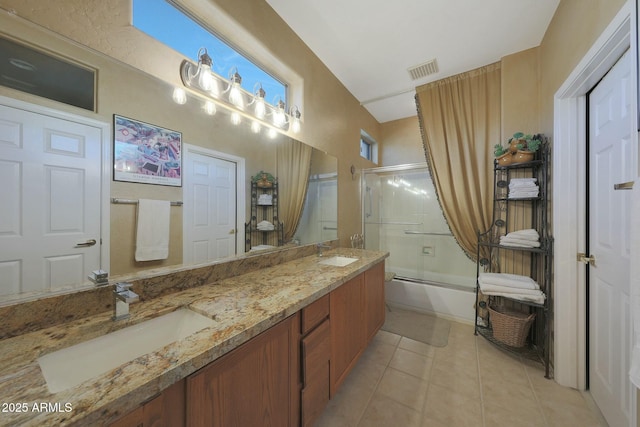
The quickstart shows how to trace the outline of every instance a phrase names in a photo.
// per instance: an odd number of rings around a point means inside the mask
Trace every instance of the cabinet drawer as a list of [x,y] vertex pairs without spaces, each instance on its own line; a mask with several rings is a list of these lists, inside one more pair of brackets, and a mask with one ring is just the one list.
[[301,333],[304,335],[310,331],[319,324],[326,318],[329,316],[329,295],[327,294],[306,307],[302,309],[301,324]]
[[329,320],[325,320],[302,340],[302,358],[303,386],[301,394],[301,406],[302,426],[312,426],[314,422],[320,415],[328,403],[330,395],[330,365],[331,349],[330,334],[331,332]]

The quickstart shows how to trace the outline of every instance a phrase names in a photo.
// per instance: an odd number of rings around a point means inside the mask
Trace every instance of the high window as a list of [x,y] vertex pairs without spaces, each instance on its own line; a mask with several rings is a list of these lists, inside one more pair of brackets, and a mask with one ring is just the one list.
[[224,77],[229,77],[230,71],[235,68],[242,77],[242,88],[253,94],[256,90],[255,85],[259,82],[267,94],[265,101],[275,105],[278,99],[287,101],[287,86],[257,65],[214,33],[212,29],[200,23],[166,0],[133,0],[133,25],[140,30],[191,59],[197,62],[199,49],[205,47],[213,60],[212,71]]
[[360,147],[360,156],[375,163],[378,161],[377,156],[377,142],[366,133],[365,131],[361,130]]

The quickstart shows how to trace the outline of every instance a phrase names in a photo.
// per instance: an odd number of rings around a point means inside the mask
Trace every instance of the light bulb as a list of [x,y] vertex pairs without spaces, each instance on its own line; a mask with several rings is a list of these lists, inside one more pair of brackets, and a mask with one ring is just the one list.
[[262,119],[264,118],[266,113],[266,109],[264,99],[260,98],[256,98],[255,113],[256,117]]
[[200,88],[206,91],[210,91],[213,87],[213,77],[211,73],[211,69],[209,65],[201,64],[199,72],[198,85],[199,83]]
[[232,86],[230,90],[229,97],[229,101],[234,105],[239,108],[243,108],[243,102],[242,95],[240,91],[239,87],[236,83],[232,83]]
[[182,105],[186,103],[187,101],[186,93],[182,88],[176,87],[173,92],[173,100],[178,104]]
[[237,71],[230,75],[230,82],[229,94],[228,98],[230,103],[231,103],[240,109],[243,109],[244,103],[242,94],[240,90],[242,79]]
[[292,121],[292,131],[295,133],[299,133],[301,129],[301,125],[300,120],[299,118],[294,117]]
[[208,115],[212,115],[216,114],[217,110],[216,105],[211,101],[206,101],[203,108]]
[[233,125],[237,125],[241,123],[241,117],[239,113],[235,112],[234,111],[231,115],[231,122]]
[[277,107],[273,114],[273,122],[275,126],[280,127],[284,126],[286,122],[285,106],[284,101],[280,100],[277,105]]

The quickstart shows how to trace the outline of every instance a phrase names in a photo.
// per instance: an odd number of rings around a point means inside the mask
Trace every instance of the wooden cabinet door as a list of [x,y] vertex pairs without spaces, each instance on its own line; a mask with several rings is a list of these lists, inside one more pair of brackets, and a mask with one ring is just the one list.
[[157,397],[143,405],[144,411],[144,427],[181,427],[185,426],[185,385],[186,381],[183,379],[169,387],[165,390]]
[[338,388],[356,362],[364,347],[365,337],[365,332],[363,327],[364,317],[362,309],[363,299],[362,291],[363,287],[363,275],[361,274],[332,291],[330,297],[331,341],[331,396],[334,396]]
[[385,319],[385,303],[384,280],[384,262],[380,262],[364,273],[364,305],[363,310],[365,314],[365,322],[367,343],[368,343],[382,326]]
[[144,412],[143,406],[139,406],[139,407],[125,415],[109,425],[109,427],[144,427],[143,417],[144,417],[143,410]]
[[164,390],[161,394],[141,405],[136,409],[110,424],[110,427],[183,427],[185,424],[185,380],[181,380]]
[[299,421],[299,372],[299,318],[297,314],[274,326],[191,376],[187,380],[187,426],[226,427],[267,426],[277,427],[298,425]]
[[330,395],[330,369],[331,347],[331,338],[330,321],[326,320],[302,339],[302,359],[303,385],[301,397],[302,415],[302,426],[312,426],[314,421],[318,418],[329,401]]

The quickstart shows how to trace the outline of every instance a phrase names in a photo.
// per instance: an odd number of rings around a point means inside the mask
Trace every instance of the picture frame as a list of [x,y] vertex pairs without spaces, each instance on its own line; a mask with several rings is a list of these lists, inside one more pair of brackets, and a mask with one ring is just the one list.
[[114,114],[114,140],[113,151],[114,181],[119,181],[181,187],[182,183],[182,158],[181,154],[182,142],[182,133],[130,118]]

